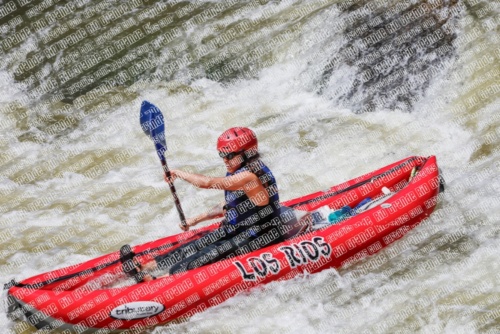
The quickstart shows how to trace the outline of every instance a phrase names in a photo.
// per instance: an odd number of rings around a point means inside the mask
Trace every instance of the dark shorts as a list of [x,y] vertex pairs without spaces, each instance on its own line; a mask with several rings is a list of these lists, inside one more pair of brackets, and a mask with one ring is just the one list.
[[168,253],[155,257],[158,267],[164,270],[168,269],[169,274],[173,274],[182,272],[216,262],[224,259],[251,252],[258,249],[280,242],[284,240],[278,227],[268,224],[266,225],[243,226],[231,225],[223,225],[212,232],[204,236],[197,240],[189,242]]

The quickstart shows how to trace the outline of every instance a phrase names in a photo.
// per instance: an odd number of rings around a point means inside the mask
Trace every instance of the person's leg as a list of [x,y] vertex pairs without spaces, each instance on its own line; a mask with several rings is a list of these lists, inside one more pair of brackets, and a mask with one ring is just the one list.
[[202,249],[176,263],[169,268],[169,275],[183,272],[216,262],[236,255],[239,248],[234,237],[228,237],[230,238],[218,240],[208,245]]
[[[158,269],[163,270],[167,269],[202,250],[208,245],[212,244],[225,238],[227,234],[224,228],[222,227],[209,233],[203,232],[204,235],[200,238],[186,243],[173,250],[161,255],[155,257],[153,260],[141,265],[135,258],[131,262],[134,267],[136,274],[140,280],[148,281],[155,278],[147,273],[149,271],[153,271]],[[162,277],[167,275],[163,275]]]
[[[168,274],[161,276],[163,277],[182,272],[196,268],[238,255],[240,255],[283,241],[282,235],[277,227],[272,225],[268,225],[263,227],[259,226],[245,227],[231,226],[230,233],[227,233],[227,229],[221,228],[195,241],[190,242],[172,251],[157,257],[154,260],[143,265],[145,270],[168,269]],[[147,281],[152,278],[146,276],[143,280]]]
[[253,226],[249,227],[245,226],[231,226],[231,233],[228,233],[226,237],[216,241],[205,247],[201,250],[189,256],[170,267],[169,275],[182,272],[196,268],[235,256],[245,254],[259,248],[267,246],[282,240],[280,237],[281,235],[276,227],[270,226],[263,229],[259,226]]

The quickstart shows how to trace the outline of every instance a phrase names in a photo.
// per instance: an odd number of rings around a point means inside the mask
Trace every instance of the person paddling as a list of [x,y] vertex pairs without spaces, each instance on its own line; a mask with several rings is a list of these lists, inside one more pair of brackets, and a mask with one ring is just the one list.
[[158,256],[154,260],[142,265],[134,258],[129,245],[122,246],[121,255],[122,262],[132,259],[133,269],[127,272],[135,276],[137,281],[148,281],[155,278],[144,271],[157,269],[168,270],[167,276],[189,270],[227,258],[246,253],[283,241],[282,229],[282,222],[280,218],[280,207],[277,183],[271,171],[262,161],[258,152],[258,142],[255,134],[251,129],[243,127],[235,127],[227,130],[220,135],[217,142],[217,149],[226,166],[227,172],[225,177],[210,177],[178,170],[171,170],[171,179],[165,181],[172,182],[178,178],[182,179],[200,188],[209,189],[220,189],[225,191],[225,205],[221,205],[199,216],[186,220],[186,226],[179,225],[185,231],[203,221],[224,215],[225,219],[219,228],[197,240],[189,242],[168,253]]

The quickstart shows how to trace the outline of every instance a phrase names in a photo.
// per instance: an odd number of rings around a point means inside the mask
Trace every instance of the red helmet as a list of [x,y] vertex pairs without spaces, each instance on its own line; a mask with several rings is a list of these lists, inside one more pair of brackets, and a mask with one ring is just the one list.
[[244,127],[234,127],[227,130],[220,135],[217,142],[217,150],[222,153],[225,154],[233,152],[239,152],[243,151],[246,152],[248,157],[254,156],[257,152],[258,144],[257,139],[255,133],[251,129]]

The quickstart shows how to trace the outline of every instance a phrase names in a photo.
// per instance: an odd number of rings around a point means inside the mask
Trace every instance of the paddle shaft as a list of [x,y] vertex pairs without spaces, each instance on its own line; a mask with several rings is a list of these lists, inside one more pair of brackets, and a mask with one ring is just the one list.
[[[177,195],[175,187],[173,183],[169,181],[168,183],[172,194],[174,198],[175,205],[177,209],[181,221],[181,225],[185,227],[187,226],[185,216],[182,209],[180,201]],[[170,181],[171,174],[166,161],[165,159],[161,159],[162,166],[164,171],[168,181],[169,179]]]

